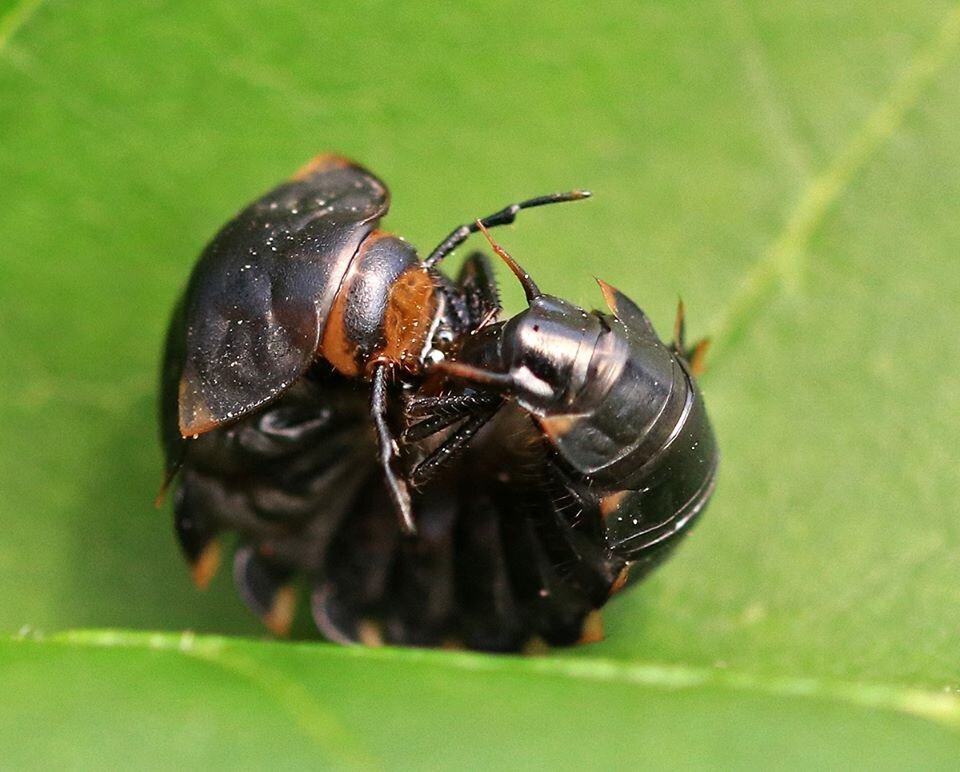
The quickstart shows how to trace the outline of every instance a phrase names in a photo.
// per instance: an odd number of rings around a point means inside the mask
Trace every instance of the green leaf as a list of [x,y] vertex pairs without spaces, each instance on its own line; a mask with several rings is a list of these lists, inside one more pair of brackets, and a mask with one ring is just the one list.
[[[763,3],[453,3],[131,2],[0,1],[0,491],[0,631],[0,747],[10,767],[305,767],[466,767],[950,767],[960,752],[960,510],[958,504],[960,229],[960,6],[941,2]],[[160,339],[170,309],[203,242],[240,206],[322,150],[338,150],[374,168],[391,186],[394,205],[387,225],[427,250],[456,224],[524,196],[582,186],[596,192],[591,202],[528,213],[500,238],[545,288],[588,306],[600,302],[591,275],[609,280],[640,302],[663,332],[682,293],[692,333],[715,339],[704,387],[723,453],[720,486],[703,523],[659,574],[608,607],[605,642],[531,659],[267,641],[221,575],[205,595],[192,590],[173,541],[167,512],[152,509],[160,468],[153,411]]]

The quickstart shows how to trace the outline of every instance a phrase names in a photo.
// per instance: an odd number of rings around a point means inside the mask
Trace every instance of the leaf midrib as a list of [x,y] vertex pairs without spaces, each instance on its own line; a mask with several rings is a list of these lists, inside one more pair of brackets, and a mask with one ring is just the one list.
[[[111,648],[174,653],[216,664],[260,688],[297,718],[304,731],[329,750],[328,739],[336,737],[335,747],[356,749],[329,710],[304,689],[277,670],[244,658],[247,651],[281,648],[317,656],[427,665],[461,671],[529,674],[672,691],[712,688],[726,691],[796,699],[818,699],[858,708],[901,714],[930,721],[960,732],[960,694],[901,684],[795,676],[772,676],[722,668],[596,658],[493,656],[467,652],[445,652],[420,649],[337,647],[305,642],[277,642],[176,633],[91,629],[77,629],[46,636],[10,636],[6,643],[25,645],[50,645],[79,648]],[[322,719],[322,731],[308,722]]]
[[960,3],[947,13],[932,37],[922,45],[893,80],[892,84],[853,132],[850,138],[828,164],[807,183],[779,232],[737,283],[738,289],[724,304],[717,315],[708,325],[713,341],[710,359],[715,363],[743,338],[742,332],[764,307],[764,302],[778,285],[796,278],[804,266],[804,252],[809,241],[830,212],[850,188],[852,182],[884,145],[892,139],[901,128],[908,114],[918,106],[921,98],[936,78],[944,69],[960,43]]
[[0,52],[4,51],[15,35],[35,13],[39,7],[43,4],[44,0],[19,0],[5,13],[0,16]]

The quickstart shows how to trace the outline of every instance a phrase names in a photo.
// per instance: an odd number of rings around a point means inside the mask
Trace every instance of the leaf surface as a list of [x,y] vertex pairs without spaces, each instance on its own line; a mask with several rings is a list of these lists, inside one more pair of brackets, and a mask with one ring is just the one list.
[[[948,765],[960,751],[957,631],[960,627],[959,409],[960,244],[960,9],[945,2],[828,4],[735,2],[521,6],[492,0],[467,4],[131,3],[0,1],[0,427],[0,562],[3,698],[0,702],[0,742],[14,767],[93,766],[112,756],[138,767],[348,766],[371,767],[574,767],[635,764],[751,768],[770,760],[790,767]],[[153,408],[160,343],[169,312],[204,241],[239,207],[324,149],[358,158],[390,184],[394,202],[387,225],[427,251],[453,227],[522,197],[583,186],[595,192],[590,202],[529,212],[498,236],[544,288],[589,307],[601,301],[590,276],[607,279],[639,302],[665,334],[682,293],[691,334],[715,339],[704,388],[723,454],[719,489],[703,522],[667,567],[607,608],[605,642],[529,660],[437,652],[348,650],[312,642],[265,641],[222,575],[205,595],[193,591],[173,541],[168,514],[150,506],[161,474]],[[519,308],[521,292],[505,277],[507,300]]]

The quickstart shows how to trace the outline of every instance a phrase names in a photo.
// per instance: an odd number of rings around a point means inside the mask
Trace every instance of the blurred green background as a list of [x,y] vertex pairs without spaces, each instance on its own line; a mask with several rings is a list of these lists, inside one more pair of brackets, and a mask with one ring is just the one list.
[[[960,229],[960,8],[949,3],[787,1],[468,3],[137,2],[0,1],[0,594],[0,765],[16,768],[131,766],[461,768],[954,766],[960,752],[960,522],[958,508]],[[667,567],[606,610],[607,641],[534,659],[270,642],[241,606],[224,571],[206,595],[194,591],[174,545],[168,514],[152,508],[160,467],[153,413],[156,368],[166,316],[201,246],[234,211],[324,149],[355,157],[390,183],[394,204],[387,225],[427,251],[454,225],[521,197],[578,186],[595,191],[592,201],[531,212],[498,236],[546,289],[589,307],[600,301],[592,276],[601,276],[637,299],[665,334],[682,293],[692,336],[710,334],[716,342],[703,384],[723,453],[720,486],[704,521]]]

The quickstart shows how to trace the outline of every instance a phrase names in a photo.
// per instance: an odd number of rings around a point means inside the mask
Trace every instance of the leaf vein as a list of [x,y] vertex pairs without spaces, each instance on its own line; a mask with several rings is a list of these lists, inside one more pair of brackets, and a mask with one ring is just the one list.
[[21,0],[7,11],[0,19],[0,54],[5,50],[16,33],[21,30],[45,0]]
[[770,140],[799,185],[809,180],[812,175],[812,166],[807,149],[799,139],[790,107],[782,98],[782,93],[776,88],[775,75],[754,19],[741,0],[727,0],[723,7],[728,19],[730,30],[740,48],[740,57],[746,80],[758,104],[762,122],[765,126]]
[[[616,683],[672,691],[710,688],[778,697],[825,700],[859,708],[897,713],[939,724],[960,731],[960,690],[949,688],[942,690],[877,682],[836,680],[815,677],[759,675],[744,671],[679,664],[669,665],[596,658],[580,659],[561,657],[524,658],[515,656],[491,656],[467,652],[458,653],[423,650],[318,647],[312,643],[266,644],[361,660],[424,664],[473,672],[506,673],[522,671],[550,676],[605,683]],[[118,630],[72,630],[43,640],[19,637],[7,640],[50,642],[76,646],[165,650],[176,651],[216,663],[266,688],[328,750],[330,724],[338,720],[317,702],[307,690],[280,673],[232,650],[245,641],[212,636],[197,637],[192,634],[148,633]],[[313,724],[319,720],[327,724],[319,734]],[[283,691],[278,695],[277,684],[283,684]]]
[[824,169],[805,188],[778,235],[739,283],[739,288],[708,328],[712,330],[714,343],[711,358],[716,363],[719,355],[739,341],[748,323],[764,306],[765,302],[778,286],[803,272],[806,246],[829,212],[849,189],[852,181],[886,142],[894,136],[932,81],[945,67],[960,42],[960,5],[956,5],[946,16],[935,34],[905,66],[890,89],[855,132],[850,140]]

